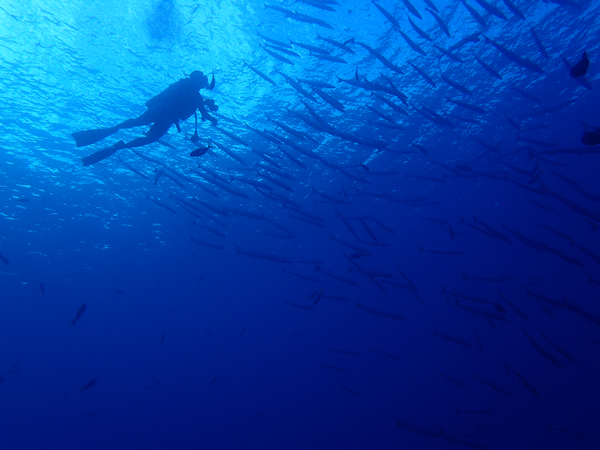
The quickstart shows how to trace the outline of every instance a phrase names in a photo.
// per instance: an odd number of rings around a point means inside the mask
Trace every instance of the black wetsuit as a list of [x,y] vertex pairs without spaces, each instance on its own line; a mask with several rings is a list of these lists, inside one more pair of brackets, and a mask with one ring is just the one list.
[[185,78],[178,81],[145,103],[148,110],[135,119],[129,119],[114,127],[118,129],[131,128],[146,125],[153,124],[144,137],[138,138],[122,146],[129,148],[137,147],[149,144],[161,138],[174,123],[179,130],[179,122],[190,118],[199,109],[202,119],[217,123],[215,119],[207,113],[202,96],[189,78]]

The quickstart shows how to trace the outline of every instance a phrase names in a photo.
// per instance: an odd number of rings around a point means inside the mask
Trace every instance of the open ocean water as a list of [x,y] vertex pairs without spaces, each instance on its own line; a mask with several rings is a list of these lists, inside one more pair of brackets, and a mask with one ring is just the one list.
[[[3,0],[0,5],[0,186],[0,449],[600,449],[600,183],[598,175],[600,146],[582,145],[582,136],[599,136],[600,2],[585,0],[390,0],[214,1],[162,0],[103,1]],[[110,126],[145,112],[144,102],[196,69],[215,77],[215,88],[200,93],[218,103],[217,127],[198,121],[199,144],[192,143],[193,116],[152,145],[125,150],[86,168],[80,158],[116,142],[142,136],[148,127],[129,129],[88,147],[76,148],[71,133]],[[575,78],[569,72],[586,51],[590,61],[587,75]],[[194,149],[211,146],[202,157],[189,156]]]

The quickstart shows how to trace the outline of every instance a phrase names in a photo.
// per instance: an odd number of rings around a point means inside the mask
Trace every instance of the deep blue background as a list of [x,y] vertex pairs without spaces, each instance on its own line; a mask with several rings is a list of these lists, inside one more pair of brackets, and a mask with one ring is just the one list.
[[[0,6],[1,200],[0,252],[11,264],[0,264],[0,448],[13,449],[197,448],[202,449],[337,449],[448,448],[455,434],[475,448],[598,448],[600,329],[582,316],[547,304],[553,319],[521,288],[505,295],[530,317],[521,319],[497,294],[531,278],[540,279],[529,289],[560,302],[562,296],[598,317],[600,284],[587,283],[588,275],[600,281],[599,264],[539,224],[550,225],[593,253],[600,254],[596,224],[547,193],[547,188],[597,213],[598,203],[574,190],[551,171],[573,178],[586,191],[599,194],[598,155],[559,154],[528,158],[529,152],[578,147],[584,129],[600,125],[599,97],[571,79],[559,55],[574,63],[586,49],[592,61],[587,79],[596,86],[600,3],[584,0],[567,2],[515,1],[527,21],[518,20],[500,0],[493,1],[509,19],[494,18],[474,1],[468,2],[490,23],[485,35],[543,67],[543,75],[524,69],[481,40],[458,49],[463,64],[450,61],[411,29],[403,2],[380,1],[428,56],[416,54],[372,3],[339,1],[332,13],[298,2],[276,4],[327,21],[333,30],[289,19],[260,2],[112,1],[7,1]],[[235,179],[229,184],[250,197],[239,198],[193,174],[199,163],[229,179],[229,174],[270,183],[256,174],[259,156],[203,122],[198,134],[236,152],[248,165],[238,163],[216,148],[197,160],[189,157],[192,120],[164,137],[177,151],[157,143],[138,151],[160,162],[156,165],[127,150],[93,166],[82,168],[80,158],[115,141],[114,137],[89,148],[75,148],[70,132],[109,126],[144,112],[144,102],[192,70],[215,71],[216,90],[201,93],[220,104],[219,127],[239,136],[270,155],[291,177],[292,194],[273,184],[275,192],[302,204],[302,209],[325,219],[321,228],[290,217],[290,210]],[[444,49],[481,28],[459,1],[434,0],[453,37],[444,35],[421,0],[412,1],[424,19],[411,18]],[[295,239],[274,238],[261,231],[284,233],[266,221],[204,211],[227,226],[213,222],[206,214],[198,223],[221,230],[225,239],[193,224],[194,218],[169,196],[204,200],[213,206],[257,212],[291,230]],[[293,66],[274,59],[261,48],[257,32],[284,42],[290,39],[328,49],[348,64],[321,62],[297,46]],[[358,68],[360,77],[386,85],[384,74],[409,98],[406,117],[394,111],[369,93],[336,80],[353,78]],[[505,305],[508,322],[489,322],[455,307],[440,286]],[[379,152],[312,129],[286,111],[307,112],[302,99],[339,131],[388,142]],[[365,268],[394,274],[393,282],[406,284],[396,266],[414,282],[423,305],[410,291],[374,281],[350,270],[350,249],[330,239],[331,235],[371,253],[354,261]],[[345,113],[299,96],[279,73],[334,84],[327,92],[345,104]],[[328,165],[283,147],[308,167],[302,170],[269,142],[245,128],[243,124],[280,133],[324,159]],[[403,70],[402,75],[389,70],[355,42],[353,56],[318,39],[316,35],[367,43]],[[503,225],[579,259],[586,268],[576,267],[548,252],[536,252],[503,229]],[[493,239],[460,222],[474,216],[510,236],[512,244]],[[157,170],[173,170],[219,193],[218,200],[187,180],[183,189],[165,176],[153,183]],[[521,142],[504,115],[527,127],[545,123],[544,128],[520,134],[556,147]],[[365,219],[384,246],[375,246],[357,216],[372,216],[395,231],[393,235]],[[267,119],[267,115],[312,136],[317,143],[292,138]],[[297,260],[287,265],[235,253],[235,247]],[[456,127],[434,125],[415,109],[424,106],[446,116]],[[354,280],[359,288],[331,279],[298,260],[321,260],[320,269]],[[510,282],[463,281],[462,273],[487,276],[516,275]],[[523,329],[562,364],[562,370],[549,363],[525,337]],[[404,130],[387,129],[367,105],[391,115]],[[438,69],[474,92],[470,98],[443,83]],[[468,164],[482,175],[460,178],[446,168]],[[508,157],[492,153],[473,161],[486,149],[469,136],[497,145]],[[357,309],[356,304],[407,317],[402,322]],[[482,107],[488,112],[482,115],[447,102],[445,96]],[[576,357],[577,364],[565,358],[540,336],[540,331]],[[469,341],[472,349],[433,336],[432,329]],[[543,397],[537,399],[501,362],[519,372]],[[546,61],[533,42],[529,26],[535,29],[551,57]],[[491,77],[475,59],[476,55],[502,73],[502,81]],[[431,88],[406,62],[423,68],[438,84]],[[421,253],[418,248],[463,250],[460,256]],[[273,87],[243,65],[243,60],[276,80]],[[514,171],[499,161],[536,171],[537,181]],[[312,192],[313,188],[352,205],[334,205]],[[436,435],[430,437],[396,426],[395,419]],[[493,408],[486,414],[456,414],[463,407]],[[516,85],[542,100],[538,105],[510,88]],[[454,240],[446,229],[425,218],[446,220],[457,234]],[[190,241],[190,235],[225,248],[213,250]],[[352,223],[360,243],[336,215],[335,208]],[[511,393],[505,396],[475,378],[476,374]],[[74,327],[70,322],[82,303],[88,308]],[[439,371],[468,385],[464,390],[441,377]],[[146,200],[147,195],[176,210],[176,215]],[[571,98],[573,104],[547,114],[542,112]],[[118,158],[150,177],[148,182],[125,167]],[[145,131],[138,128],[117,135],[127,140]],[[440,178],[444,183],[411,178],[405,174]],[[312,283],[281,271],[286,271],[320,279]],[[552,207],[556,213],[539,208],[530,199]],[[535,194],[509,180],[540,189]],[[429,149],[425,155],[410,144],[415,142]],[[369,182],[353,180],[331,165]],[[98,382],[86,391],[79,389],[94,378]],[[484,353],[477,349],[475,331],[480,336]],[[421,197],[433,202],[398,202]],[[322,299],[314,306],[314,295],[322,289]],[[447,113],[478,121],[465,123]],[[473,305],[495,313],[493,305]],[[379,93],[399,105],[399,98]],[[353,357],[330,349],[359,353]],[[307,311],[287,303],[316,308]],[[401,358],[388,358],[372,348]]]

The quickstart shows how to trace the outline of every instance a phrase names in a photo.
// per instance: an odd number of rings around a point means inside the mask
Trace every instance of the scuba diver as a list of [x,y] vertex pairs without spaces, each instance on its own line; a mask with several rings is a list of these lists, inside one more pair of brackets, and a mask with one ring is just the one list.
[[205,88],[212,91],[215,84],[214,74],[210,83],[207,76],[200,71],[193,71],[188,78],[181,79],[173,84],[145,103],[147,110],[137,118],[127,120],[113,127],[77,132],[72,134],[77,147],[87,146],[114,134],[119,130],[152,124],[145,136],[137,138],[127,143],[121,140],[111,146],[98,151],[82,159],[84,166],[89,166],[110,156],[120,149],[139,147],[155,142],[168,132],[169,128],[174,124],[180,133],[179,120],[185,120],[194,115],[196,120],[196,133],[190,138],[195,144],[199,139],[197,132],[197,117],[196,110],[200,111],[202,121],[208,120],[215,126],[218,121],[207,112],[207,108],[211,111],[217,111],[218,107],[212,99],[205,99],[200,95],[199,90]]

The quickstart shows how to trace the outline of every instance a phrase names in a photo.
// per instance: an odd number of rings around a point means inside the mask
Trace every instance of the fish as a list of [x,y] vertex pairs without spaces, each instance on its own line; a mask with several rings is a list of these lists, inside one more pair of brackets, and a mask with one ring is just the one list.
[[439,12],[438,8],[435,5],[431,0],[424,0],[425,3],[428,7],[437,12]]
[[144,174],[130,165],[128,164],[120,158],[118,158],[120,162],[132,172],[138,175],[148,181],[150,181],[149,180],[148,176]]
[[507,20],[507,17],[494,5],[490,3],[485,0],[475,0],[479,5],[489,13],[501,19]]
[[246,61],[242,60],[244,65],[247,67],[260,77],[264,79],[266,81],[270,83],[275,86],[277,86],[277,83],[271,78],[259,70],[245,62]]
[[291,56],[300,57],[300,55],[294,51],[292,50],[269,44],[266,44],[268,47],[272,49],[286,54]]
[[491,388],[505,395],[510,396],[510,393],[503,388],[497,384],[485,379],[480,377],[476,374],[475,375],[475,379],[481,381],[487,385]]
[[402,31],[399,29],[396,31],[398,31],[409,46],[416,52],[424,56],[427,56],[426,52],[408,36]]
[[322,270],[319,265],[316,265],[315,269],[314,270],[319,272],[328,277],[344,283],[355,287],[359,287],[359,285],[356,281],[337,275],[333,274],[330,272]]
[[83,385],[79,390],[80,391],[86,390],[90,388],[97,383],[97,379],[92,379]]
[[347,387],[343,384],[341,384],[342,388],[348,392],[354,395],[359,395],[359,393],[358,392]]
[[462,93],[469,96],[473,96],[472,92],[468,88],[457,82],[452,80],[440,72],[440,75],[443,80],[450,86],[456,89]]
[[433,79],[422,69],[410,62],[407,63],[423,78],[423,79],[433,87],[435,88],[437,85]]
[[538,49],[542,56],[546,59],[550,59],[550,57],[541,40],[533,28],[530,25],[530,31],[532,35],[534,41]]
[[326,102],[332,106],[336,109],[341,112],[345,112],[345,108],[342,103],[337,100],[325,92],[318,88],[314,86],[313,87],[314,92]]
[[434,18],[440,27],[446,35],[450,38],[451,36],[449,29],[447,25],[444,21],[439,15],[438,13],[433,10],[429,8],[425,8]]
[[506,314],[507,312],[507,310],[500,304],[496,302],[493,302],[493,305],[496,310],[500,313],[502,314]]
[[10,262],[9,261],[4,255],[0,254],[0,261],[6,265],[10,265]]
[[466,3],[466,0],[462,0],[462,2],[466,9],[468,10],[471,15],[483,28],[487,30],[488,26],[485,20],[482,15],[477,12],[473,7]]
[[291,306],[301,309],[308,310],[315,310],[317,309],[313,307],[286,301],[285,304]]
[[561,369],[563,368],[562,364],[555,357],[550,354],[545,350],[529,335],[525,329],[523,329],[525,335],[537,351],[549,361],[557,367]]
[[553,431],[558,431],[563,433],[569,436],[584,439],[588,438],[586,437],[588,436],[582,434],[565,428],[561,426],[547,424],[546,422],[546,426],[548,427],[548,432]]
[[292,263],[292,260],[288,258],[278,256],[274,254],[270,253],[264,253],[251,250],[252,251],[243,251],[236,245],[236,250],[235,256],[244,255],[248,256],[252,258],[257,258],[275,262],[287,264]]
[[279,72],[284,78],[290,86],[294,89],[299,93],[312,101],[316,102],[316,99],[300,85],[297,81],[281,72]]
[[426,252],[434,254],[452,255],[455,256],[461,255],[465,255],[466,253],[460,250],[446,249],[442,249],[432,248],[426,249],[422,247],[418,247],[421,253],[422,252]]
[[155,204],[165,209],[174,214],[178,214],[177,213],[174,209],[167,205],[154,199],[153,199],[147,195],[146,198]]
[[[356,41],[356,43],[366,49],[367,51],[381,62],[382,62],[384,66],[397,73],[402,74],[403,72],[399,67],[392,63],[384,56],[379,52],[374,49],[368,45],[364,43]],[[403,0],[406,1],[408,0]]]
[[[335,12],[336,10],[332,7],[327,4],[329,2],[323,2],[316,0],[297,0],[295,1],[303,3],[305,4],[322,10]],[[337,2],[333,2],[332,4],[338,4]]]
[[160,345],[164,342],[165,338],[165,334],[164,332],[161,336],[159,344]]
[[411,20],[410,16],[407,16],[409,22],[414,30],[424,39],[430,42],[433,42],[433,39],[424,31],[420,28]]
[[470,279],[479,281],[488,282],[503,282],[510,281],[518,276],[512,274],[506,275],[494,276],[474,275],[470,275],[464,272],[461,272],[463,279],[465,282]]
[[529,318],[520,308],[516,307],[516,305],[510,301],[504,296],[502,292],[499,291],[500,297],[507,303],[509,307],[515,311],[519,316],[525,320],[529,320]]
[[377,8],[392,25],[395,29],[400,29],[400,25],[397,19],[389,12],[373,0],[372,1],[373,5]]
[[412,14],[420,19],[422,19],[422,17],[418,11],[412,3],[408,0],[402,0],[402,2],[411,14]]
[[[452,99],[450,97],[446,96],[446,100],[452,103],[462,107],[481,114],[486,114],[489,112],[488,111],[476,105],[469,104],[458,100]],[[471,135],[468,135],[472,138],[475,138]]]
[[446,375],[440,371],[439,373],[441,377],[442,377],[448,381],[462,388],[467,389],[468,389],[468,386],[460,381]]
[[270,55],[276,59],[287,64],[291,65],[295,65],[294,62],[287,58],[277,53],[270,50],[266,47],[262,45],[259,44],[261,48]]
[[395,419],[396,423],[398,429],[405,428],[410,431],[426,436],[431,437],[442,437],[442,432],[434,431],[422,428],[419,428],[406,423],[404,423],[397,419]]
[[371,346],[371,351],[382,355],[392,359],[399,360],[401,360],[401,357],[398,356],[375,348],[376,347]]
[[496,78],[501,80],[503,79],[502,75],[488,64],[480,59],[479,57],[475,56],[476,59],[480,64],[488,73]]
[[240,157],[233,151],[229,149],[222,144],[216,143],[213,144],[217,147],[230,157],[245,166],[249,165]]
[[489,413],[493,411],[493,408],[489,407],[468,407],[458,408],[456,407],[454,408],[458,416],[460,413],[467,414],[484,414]]
[[543,103],[543,101],[537,97],[520,88],[516,86],[511,85],[510,88],[524,97],[536,103],[541,104]]
[[210,143],[207,147],[203,147],[195,149],[195,150],[190,153],[190,156],[194,157],[198,157],[204,155],[212,146]]
[[519,66],[537,73],[544,73],[544,70],[538,65],[532,61],[522,57],[504,46],[496,42],[485,36],[484,35],[484,39],[489,43],[493,45],[497,50]]
[[199,239],[190,234],[190,240],[200,245],[202,245],[211,248],[220,250],[224,250],[225,249],[223,246],[211,243],[212,242],[206,242]]
[[578,62],[571,68],[570,73],[571,77],[576,78],[584,76],[587,72],[590,62],[587,53],[588,52],[584,52],[582,57],[580,61]]
[[479,36],[483,33],[480,31],[478,31],[474,33],[466,36],[450,46],[448,50],[448,51],[452,52],[462,47],[468,43],[475,43],[479,42]]
[[393,118],[386,114],[369,105],[367,105],[367,108],[373,112],[375,114],[381,118],[393,124],[396,124],[396,122]]
[[560,346],[550,339],[543,333],[540,331],[541,336],[553,347],[562,355],[566,358],[575,363],[577,363],[577,361],[575,357],[569,352]]
[[436,330],[432,329],[434,337],[435,336],[436,336],[440,337],[445,340],[458,344],[465,347],[474,348],[474,347],[471,343],[464,340],[460,338],[446,334],[437,332]]
[[[481,340],[478,334],[476,329],[475,328],[474,332],[476,339],[478,347],[481,353],[484,354],[484,351]],[[492,323],[491,320],[490,323]]]
[[289,38],[290,43],[296,46],[297,46],[314,53],[318,53],[327,55],[331,53],[328,50],[315,46],[308,44],[303,43],[294,41],[290,39]]
[[450,59],[454,61],[459,63],[463,63],[464,61],[457,55],[448,50],[445,49],[436,44],[432,45],[441,53]]
[[348,42],[342,43],[336,41],[330,38],[323,37],[321,36],[317,33],[317,39],[319,39],[329,43],[349,53],[354,54],[355,54],[354,50],[347,45]]
[[272,5],[264,4],[265,9],[272,9],[283,13],[288,18],[299,21],[307,23],[311,23],[328,28],[333,29],[333,27],[327,23],[319,19],[304,14],[298,13],[276,5]]
[[334,353],[341,354],[349,356],[360,357],[361,355],[360,353],[349,351],[330,348],[329,350]]
[[350,372],[350,369],[344,367],[329,365],[325,364],[322,362],[320,362],[320,367],[322,368],[326,368],[340,372]]
[[85,311],[86,309],[86,305],[84,302],[79,308],[74,319],[71,322],[74,326],[76,323],[81,317]]
[[526,20],[525,16],[523,14],[514,3],[510,0],[503,0],[508,9],[516,16],[520,19],[522,20]]
[[391,313],[386,311],[382,311],[365,306],[361,305],[357,300],[356,304],[356,308],[358,309],[362,309],[366,311],[371,314],[377,315],[383,317],[392,319],[397,320],[406,320],[406,317],[401,314]]
[[321,298],[323,293],[323,289],[321,289],[316,297],[316,298],[313,303],[313,304],[317,304],[319,302]]
[[542,397],[538,390],[532,385],[518,372],[509,368],[508,364],[501,362],[504,366],[508,374],[509,373],[514,373],[524,386],[532,393],[539,398],[543,398]]
[[277,46],[287,48],[291,48],[291,44],[274,39],[263,35],[259,32],[257,30],[257,35],[268,42]]

